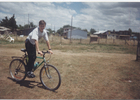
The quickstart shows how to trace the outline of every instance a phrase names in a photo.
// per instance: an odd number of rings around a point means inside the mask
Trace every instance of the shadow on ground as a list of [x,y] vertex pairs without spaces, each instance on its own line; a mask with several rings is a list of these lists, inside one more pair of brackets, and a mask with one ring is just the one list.
[[[23,86],[29,88],[34,88],[36,86],[40,88],[45,89],[42,85],[41,82],[38,82],[29,80],[25,80],[21,82],[18,82],[9,77],[6,77],[11,80],[17,84],[20,84],[18,85]],[[36,83],[36,84],[35,85],[35,83]]]

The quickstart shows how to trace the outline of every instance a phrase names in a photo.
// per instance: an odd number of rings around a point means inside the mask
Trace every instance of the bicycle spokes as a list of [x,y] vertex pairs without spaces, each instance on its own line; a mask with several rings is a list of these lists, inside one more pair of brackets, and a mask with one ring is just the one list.
[[51,65],[49,65],[42,67],[42,68],[40,72],[40,79],[45,88],[49,89],[50,90],[54,90],[58,89],[61,83],[61,80],[60,75],[58,71],[55,67]]
[[19,59],[13,59],[15,60],[11,61],[9,68],[10,68],[10,73],[13,79],[17,81],[21,81],[25,79],[26,75],[26,71],[24,62]]

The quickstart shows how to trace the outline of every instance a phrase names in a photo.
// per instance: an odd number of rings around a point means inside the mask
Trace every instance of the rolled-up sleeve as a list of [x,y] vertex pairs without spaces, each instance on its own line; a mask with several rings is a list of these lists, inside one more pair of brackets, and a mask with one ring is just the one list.
[[37,40],[38,42],[38,35],[37,31],[34,30],[32,33],[32,35],[31,39]]

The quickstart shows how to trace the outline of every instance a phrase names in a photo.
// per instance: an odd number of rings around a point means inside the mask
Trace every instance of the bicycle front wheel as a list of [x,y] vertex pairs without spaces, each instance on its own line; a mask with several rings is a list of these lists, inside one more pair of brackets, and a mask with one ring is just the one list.
[[26,77],[26,70],[24,62],[20,59],[15,59],[11,61],[9,68],[10,74],[13,79],[17,81],[23,81]]
[[59,72],[54,66],[50,65],[47,65],[43,67],[42,68],[40,72],[40,80],[44,87],[49,90],[53,91],[58,89],[60,87],[61,81],[60,73]]

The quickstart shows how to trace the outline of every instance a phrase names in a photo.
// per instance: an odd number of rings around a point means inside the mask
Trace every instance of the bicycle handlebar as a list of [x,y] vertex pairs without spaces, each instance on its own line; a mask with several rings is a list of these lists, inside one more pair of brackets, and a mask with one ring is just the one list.
[[[51,54],[48,50],[47,52],[42,51],[43,55],[47,54],[45,53]],[[39,52],[38,54],[40,54]]]
[[[46,52],[42,51],[43,55],[43,59],[44,58],[46,53],[50,54],[50,56],[47,60],[49,61],[51,57],[51,53],[48,51]],[[38,54],[40,54],[39,52]]]
[[42,51],[43,54],[47,54],[45,53],[51,54],[51,53],[47,51],[47,52]]
[[[46,60],[49,61],[51,57],[51,53],[48,51],[46,52],[42,51],[43,55],[43,59],[44,58],[46,53],[50,54],[50,57]],[[40,54],[39,52],[38,54]]]

